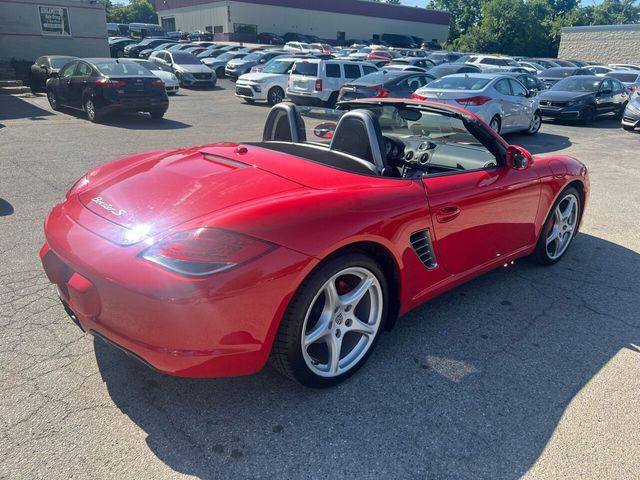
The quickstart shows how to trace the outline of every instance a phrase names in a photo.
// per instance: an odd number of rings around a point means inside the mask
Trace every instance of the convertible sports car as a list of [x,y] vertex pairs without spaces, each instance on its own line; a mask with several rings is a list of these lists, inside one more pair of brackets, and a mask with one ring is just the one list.
[[46,241],[40,252],[43,266],[71,318],[84,330],[115,345],[162,372],[178,376],[211,377],[250,374],[260,370],[269,358],[280,372],[308,386],[327,387],[353,375],[371,353],[382,330],[390,330],[399,316],[437,295],[476,276],[526,256],[548,266],[563,257],[578,230],[589,191],[588,173],[582,162],[566,156],[533,157],[523,148],[508,144],[473,114],[454,106],[412,100],[368,99],[338,104],[337,111],[279,103],[269,113],[260,143],[220,143],[132,155],[97,167],[78,180],[45,220]]

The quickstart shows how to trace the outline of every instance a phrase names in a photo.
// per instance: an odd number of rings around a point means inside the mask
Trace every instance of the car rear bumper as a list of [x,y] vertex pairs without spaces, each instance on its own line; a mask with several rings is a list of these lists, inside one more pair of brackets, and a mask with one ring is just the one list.
[[68,313],[72,312],[79,326],[85,331],[104,338],[158,370],[171,375],[193,377],[218,377],[250,374],[260,370],[267,360],[279,322],[296,287],[315,264],[316,260],[282,247],[244,267],[201,279],[181,277],[140,259],[137,255],[146,245],[119,247],[91,232],[70,219],[68,203],[55,206],[45,222],[46,243],[41,248],[40,257],[48,279],[55,285]]
[[139,111],[143,112],[154,111],[166,111],[169,107],[169,101],[165,94],[162,96],[138,99],[122,98],[112,101],[106,101],[98,108],[102,112],[110,112]]
[[299,105],[312,106],[322,106],[325,102],[321,97],[315,96],[311,94],[304,94],[297,92],[287,90],[287,97],[294,103]]

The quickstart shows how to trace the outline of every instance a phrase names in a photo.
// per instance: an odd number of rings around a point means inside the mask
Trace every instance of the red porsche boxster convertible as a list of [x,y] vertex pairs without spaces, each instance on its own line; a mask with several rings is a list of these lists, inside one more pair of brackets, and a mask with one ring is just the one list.
[[270,110],[260,143],[221,143],[134,155],[99,166],[82,177],[48,216],[45,223],[46,242],[39,253],[49,280],[56,285],[66,311],[80,327],[168,374],[193,377],[213,377],[249,374],[261,370],[269,358],[281,373],[310,387],[330,386],[350,376],[368,359],[382,330],[391,328],[398,317],[429,299],[484,272],[527,256],[542,264],[554,264],[564,255],[578,230],[589,190],[586,166],[567,156],[532,157],[525,149],[508,144],[474,115],[455,107],[410,100],[364,100],[340,104],[335,111],[282,103]]

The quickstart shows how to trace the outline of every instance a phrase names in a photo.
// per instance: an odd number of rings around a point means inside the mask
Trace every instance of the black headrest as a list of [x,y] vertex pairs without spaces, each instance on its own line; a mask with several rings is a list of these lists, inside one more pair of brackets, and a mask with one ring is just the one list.
[[280,141],[297,143],[306,141],[304,124],[298,112],[297,112],[294,104],[287,102],[282,102],[272,107],[268,115],[263,132],[263,141]]
[[333,136],[330,148],[365,160],[373,164],[379,174],[383,171],[386,165],[386,157],[384,149],[384,140],[379,123],[375,115],[371,111],[363,109],[357,109],[348,112],[343,115],[338,123]]

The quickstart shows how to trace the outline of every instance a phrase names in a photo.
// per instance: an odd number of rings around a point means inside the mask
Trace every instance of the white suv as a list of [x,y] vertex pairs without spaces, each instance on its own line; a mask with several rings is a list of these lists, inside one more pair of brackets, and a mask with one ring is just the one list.
[[295,62],[290,74],[287,91],[287,97],[297,104],[333,107],[338,97],[340,87],[350,81],[378,70],[373,64],[365,62],[338,60],[308,59],[300,59]]
[[508,69],[511,67],[521,67],[513,58],[509,57],[502,56],[482,55],[472,55],[465,63],[476,65],[480,68],[485,69],[491,68],[492,69]]
[[241,75],[238,79],[235,86],[235,95],[250,103],[254,101],[267,101],[271,106],[280,102],[284,99],[290,72],[295,62],[301,58],[298,57],[278,57],[269,61],[265,66],[262,72],[249,73]]

